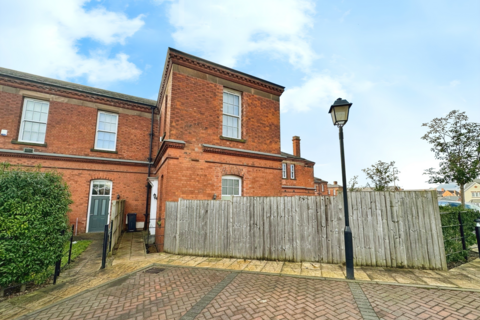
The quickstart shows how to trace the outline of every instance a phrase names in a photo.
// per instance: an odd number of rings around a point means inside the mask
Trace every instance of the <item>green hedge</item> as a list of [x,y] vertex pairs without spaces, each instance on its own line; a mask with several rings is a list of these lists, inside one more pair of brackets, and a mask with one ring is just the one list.
[[[32,169],[26,169],[19,167],[13,167],[6,163],[0,163],[0,286],[5,287],[12,284],[18,284],[31,281],[46,272],[48,268],[61,258],[64,245],[70,235],[67,214],[71,201],[68,187],[60,174],[54,171],[48,172],[42,172],[39,167]],[[65,231],[64,235],[60,234]]]
[[[459,225],[458,216],[458,212],[461,212],[461,214],[467,248],[467,251],[463,251],[460,235],[460,230],[458,226],[454,227],[446,227],[442,228],[444,239],[445,249],[447,256],[447,262],[454,262],[464,260],[468,252],[468,247],[476,244],[475,227],[475,219],[479,218],[480,214],[478,211],[456,207],[448,207],[440,206],[440,209],[442,226]],[[457,252],[462,251],[459,253],[448,255],[451,253]],[[455,240],[448,240],[453,238],[459,238]]]

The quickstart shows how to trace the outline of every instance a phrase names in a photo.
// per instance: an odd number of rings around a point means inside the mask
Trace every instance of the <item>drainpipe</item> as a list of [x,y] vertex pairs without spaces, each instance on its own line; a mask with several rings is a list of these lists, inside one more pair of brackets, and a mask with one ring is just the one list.
[[[153,139],[154,131],[153,133],[154,119],[154,112],[157,107],[155,106],[156,107],[152,107],[151,122],[151,130],[149,135],[150,137],[149,151],[148,164],[148,173],[147,178],[150,177],[151,166],[152,160],[152,149]],[[146,200],[145,217],[144,230],[148,230],[149,220],[149,198],[150,200],[149,192],[151,188],[150,184],[147,180],[146,191]]]

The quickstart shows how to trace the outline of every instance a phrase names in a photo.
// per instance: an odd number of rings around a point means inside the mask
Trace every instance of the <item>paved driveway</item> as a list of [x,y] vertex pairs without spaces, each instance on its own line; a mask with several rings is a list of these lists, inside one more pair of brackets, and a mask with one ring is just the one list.
[[380,319],[480,319],[480,292],[419,288],[404,286],[327,280],[249,273],[240,273],[227,271],[184,267],[164,266],[158,265],[129,275],[92,289],[25,316],[21,319]]

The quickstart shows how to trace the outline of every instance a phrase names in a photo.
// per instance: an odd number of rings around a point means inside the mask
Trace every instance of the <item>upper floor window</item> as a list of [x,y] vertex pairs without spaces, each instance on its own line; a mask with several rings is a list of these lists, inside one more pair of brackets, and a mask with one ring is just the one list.
[[480,197],[480,192],[472,192],[472,197]]
[[46,130],[49,108],[49,102],[27,98],[25,98],[21,123],[19,136],[19,140],[25,142],[41,143],[45,143],[45,138]]
[[285,179],[287,178],[287,165],[286,163],[282,163],[282,178]]
[[295,165],[291,164],[290,167],[290,177],[291,179],[295,179]]
[[240,95],[234,92],[225,90],[223,93],[223,127],[222,136],[227,137],[239,139],[241,138],[241,102]]
[[223,195],[232,196],[241,196],[241,185],[242,181],[240,177],[236,176],[223,176],[222,179],[222,197]]
[[322,183],[322,192],[324,192],[324,185]]
[[118,122],[118,114],[109,113],[101,111],[98,114],[97,128],[95,144],[95,149],[114,151],[116,150],[116,142]]

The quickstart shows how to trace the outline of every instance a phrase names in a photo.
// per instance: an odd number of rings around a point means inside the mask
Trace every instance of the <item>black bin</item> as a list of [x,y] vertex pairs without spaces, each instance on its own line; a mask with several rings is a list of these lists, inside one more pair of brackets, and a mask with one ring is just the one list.
[[127,216],[128,227],[127,231],[130,232],[135,232],[136,230],[136,213],[128,213]]

